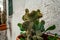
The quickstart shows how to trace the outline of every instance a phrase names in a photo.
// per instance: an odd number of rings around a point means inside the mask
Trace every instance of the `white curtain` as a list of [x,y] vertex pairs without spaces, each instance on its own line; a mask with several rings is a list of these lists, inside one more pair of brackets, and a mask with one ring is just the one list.
[[60,28],[59,30],[60,26],[60,4],[59,6],[60,0],[13,0],[13,12],[12,25],[12,40],[16,40],[16,38],[20,33],[20,31],[17,25],[17,23],[20,23],[18,22],[22,23],[23,22],[22,17],[23,14],[24,16],[24,11],[27,7],[30,11],[30,13],[32,9],[33,10],[40,9],[42,14],[43,14],[43,18],[41,18],[41,20],[45,20],[46,24],[45,23],[45,28],[48,28],[46,27],[53,25],[54,24],[58,27],[53,31],[52,32],[52,33],[56,33],[60,34]]

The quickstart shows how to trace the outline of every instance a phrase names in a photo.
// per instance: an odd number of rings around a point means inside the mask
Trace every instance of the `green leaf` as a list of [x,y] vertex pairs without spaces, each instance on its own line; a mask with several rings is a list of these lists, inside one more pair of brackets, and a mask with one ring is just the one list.
[[48,36],[48,40],[57,40],[58,38],[56,33],[55,32],[55,36]]
[[39,21],[39,30],[41,30],[41,32],[45,31],[44,24],[45,26],[45,21],[43,19],[40,23]]
[[43,20],[41,20],[41,25],[45,25],[45,21]]
[[18,26],[19,28],[23,26],[22,25],[21,23],[18,23]]
[[32,28],[36,31],[37,29],[38,31],[39,25],[38,27],[39,23],[39,20],[35,20]]
[[43,19],[40,23],[39,20],[35,20],[34,23],[33,29],[36,30],[41,30],[41,32],[45,31],[45,30],[44,26],[45,22]]
[[51,26],[46,29],[46,31],[51,30],[53,30],[57,27],[54,25]]
[[48,40],[54,40],[54,37],[52,36],[48,36]]
[[29,22],[31,21],[26,21],[24,22],[23,22],[22,26],[26,32],[27,28],[28,29],[29,26],[30,28],[30,24],[33,24]]
[[20,40],[26,40],[24,38],[20,38]]
[[24,28],[23,28],[21,23],[18,23],[18,26],[22,32],[23,30],[24,32]]
[[20,34],[25,34],[27,32],[25,31],[21,31]]

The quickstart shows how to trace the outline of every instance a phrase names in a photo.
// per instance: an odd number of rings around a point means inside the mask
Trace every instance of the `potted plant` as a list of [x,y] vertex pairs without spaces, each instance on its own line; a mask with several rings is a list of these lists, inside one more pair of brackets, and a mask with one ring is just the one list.
[[44,33],[49,30],[53,30],[57,27],[54,25],[53,25],[49,27],[45,30],[44,25],[45,25],[45,21],[43,20],[42,19],[39,23],[39,18],[42,18],[43,16],[39,9],[35,10],[31,10],[33,11],[31,12],[30,13],[28,9],[25,9],[25,16],[24,14],[22,18],[24,22],[22,23],[18,23],[18,27],[19,27],[21,31],[19,36],[17,36],[16,40],[44,40],[43,36],[46,35]]
[[0,31],[6,30],[7,29],[6,20],[6,13],[5,12],[1,12],[0,10]]

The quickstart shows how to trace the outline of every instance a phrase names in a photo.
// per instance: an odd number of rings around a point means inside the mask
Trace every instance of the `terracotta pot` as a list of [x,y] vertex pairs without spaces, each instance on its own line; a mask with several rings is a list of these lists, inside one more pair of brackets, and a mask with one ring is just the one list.
[[[48,40],[48,36],[54,37],[52,33],[52,35],[43,34],[42,36],[44,40]],[[56,39],[59,40],[60,40],[60,38]]]
[[[42,36],[44,40],[48,40],[48,36],[50,35],[44,34]],[[17,36],[16,40],[20,40],[21,37],[23,37],[23,35],[18,35],[20,36]],[[60,38],[56,39],[59,40],[60,40]]]
[[[44,34],[42,36],[44,40],[49,40],[47,39],[48,35]],[[20,40],[21,37],[23,37],[23,35],[18,35],[16,39],[16,40]]]
[[0,27],[0,31],[6,30],[7,28],[6,24],[1,24]]
[[18,35],[16,39],[16,40],[20,40],[21,37],[23,37],[23,35]]

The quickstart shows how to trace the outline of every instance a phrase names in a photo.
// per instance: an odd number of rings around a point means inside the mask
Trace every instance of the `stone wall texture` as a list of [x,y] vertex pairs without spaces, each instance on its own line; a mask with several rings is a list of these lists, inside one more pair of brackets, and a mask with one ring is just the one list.
[[7,40],[7,31],[5,29],[4,31],[0,31],[0,40]]

